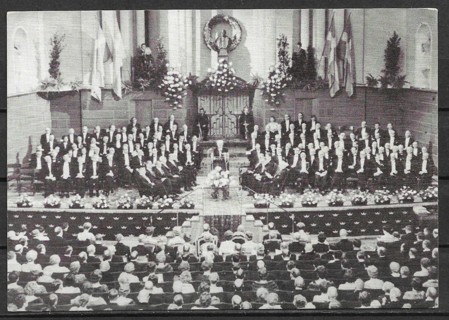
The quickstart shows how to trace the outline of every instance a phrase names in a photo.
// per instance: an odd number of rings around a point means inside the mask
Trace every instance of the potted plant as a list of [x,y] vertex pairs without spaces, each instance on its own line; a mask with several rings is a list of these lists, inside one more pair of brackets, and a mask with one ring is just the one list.
[[24,208],[28,208],[33,206],[32,199],[25,195],[22,195],[16,203],[17,207]]
[[158,208],[161,209],[172,209],[173,207],[174,201],[175,200],[171,197],[164,196],[164,197],[159,199],[157,202]]
[[293,195],[284,193],[281,193],[278,200],[279,200],[279,207],[284,208],[293,208],[294,204],[294,199]]
[[374,203],[380,205],[386,204],[390,204],[391,200],[391,196],[388,191],[377,191],[374,198]]
[[342,194],[334,191],[331,191],[327,197],[328,205],[331,206],[343,206],[344,202],[344,198]]
[[133,209],[133,204],[131,198],[126,194],[122,196],[121,196],[117,202],[117,209],[125,209],[125,210],[129,209]]
[[82,199],[80,195],[77,194],[77,195],[70,200],[69,207],[71,209],[81,209],[85,208],[84,200]]
[[413,203],[415,199],[415,195],[418,193],[416,191],[407,186],[403,186],[402,188],[397,191],[397,194],[399,203]]
[[317,207],[317,202],[318,204],[317,197],[314,193],[310,192],[306,194],[304,194],[304,195],[301,203],[303,207]]
[[144,196],[140,197],[142,198],[136,199],[135,204],[137,209],[152,209],[153,205],[153,198],[151,197]]
[[438,199],[438,187],[430,186],[425,190],[421,191],[420,194],[422,201],[425,202],[437,201]]
[[366,205],[367,203],[367,195],[365,193],[361,192],[361,193],[356,194],[352,197],[351,202],[354,205]]
[[183,198],[179,203],[179,208],[182,209],[193,209],[195,208],[195,204],[191,200]]
[[110,206],[106,197],[102,196],[101,196],[94,202],[93,207],[95,209],[109,209],[110,207]]
[[61,200],[58,196],[52,195],[51,195],[46,198],[45,197],[44,203],[44,207],[47,208],[60,208],[61,206]]
[[255,193],[253,202],[255,208],[269,208],[273,198],[271,195],[267,194],[256,194]]

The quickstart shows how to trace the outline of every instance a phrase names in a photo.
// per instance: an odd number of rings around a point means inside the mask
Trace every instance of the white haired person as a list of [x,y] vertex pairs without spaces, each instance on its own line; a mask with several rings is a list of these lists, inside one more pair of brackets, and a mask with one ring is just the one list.
[[229,154],[228,149],[224,147],[224,141],[222,140],[217,140],[216,143],[216,147],[214,147],[212,154],[212,161],[213,167],[219,166],[224,170],[229,170]]

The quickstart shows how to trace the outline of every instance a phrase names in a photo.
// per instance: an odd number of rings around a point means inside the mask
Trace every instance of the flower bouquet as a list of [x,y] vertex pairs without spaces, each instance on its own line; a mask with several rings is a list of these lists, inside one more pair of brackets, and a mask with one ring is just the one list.
[[279,207],[284,208],[292,208],[294,205],[294,199],[293,195],[284,193],[280,193],[282,194],[279,197]]
[[152,209],[153,206],[152,197],[143,196],[139,199],[136,199],[135,204],[137,209]]
[[365,193],[361,192],[361,193],[356,194],[352,197],[351,202],[354,205],[360,206],[362,205],[366,205],[367,203],[367,195]]
[[208,81],[207,85],[211,87],[216,92],[221,94],[225,94],[229,92],[234,90],[238,85],[238,83],[235,75],[235,71],[232,67],[232,62],[228,62],[228,61],[224,59],[220,59],[216,70],[208,69]]
[[99,197],[97,201],[93,203],[93,208],[98,209],[109,209],[110,207],[109,203],[108,202],[106,197]]
[[305,193],[301,202],[303,207],[317,207],[317,203],[318,203],[316,195],[311,192],[310,192],[306,194]]
[[402,188],[397,191],[397,194],[399,203],[413,203],[415,199],[415,195],[418,193],[416,191],[411,189],[410,187],[404,186]]
[[30,198],[25,195],[22,195],[16,203],[17,205],[17,207],[26,208],[32,207],[33,205],[33,204]]
[[386,204],[390,204],[391,200],[391,195],[386,191],[379,191],[377,192],[376,193],[374,199],[375,204],[381,204],[379,205]]
[[121,196],[117,202],[117,209],[131,209],[133,208],[133,204],[131,198],[126,194],[122,196]]
[[175,109],[182,107],[182,101],[183,97],[187,95],[186,91],[188,84],[188,80],[184,77],[177,71],[171,70],[173,71],[168,71],[162,82],[158,87],[162,90],[162,94],[165,98],[165,102]]
[[190,200],[183,198],[185,199],[181,199],[179,203],[179,208],[182,209],[193,209],[195,208],[195,204]]
[[71,199],[69,204],[69,208],[74,209],[81,209],[85,208],[85,204],[83,199],[82,199],[80,195],[77,194],[76,196]]
[[425,190],[421,191],[420,194],[422,201],[425,202],[437,201],[438,199],[438,187],[430,186]]
[[219,194],[219,190],[222,190],[223,194],[223,199],[227,199],[229,196],[229,188],[230,180],[231,180],[229,171],[225,171],[218,167],[211,171],[208,175],[208,179],[213,190],[212,194],[211,195],[213,199],[218,199]]
[[268,194],[255,194],[254,197],[254,207],[257,208],[269,208],[271,203],[274,197]]
[[44,203],[44,207],[47,208],[60,208],[61,204],[61,200],[58,196],[52,195],[51,195],[46,198],[45,197]]
[[328,205],[331,206],[343,206],[344,202],[344,198],[342,194],[334,191],[330,192],[327,198]]
[[165,196],[162,198],[160,198],[157,202],[159,210],[160,209],[172,209],[173,207],[174,202],[173,198]]

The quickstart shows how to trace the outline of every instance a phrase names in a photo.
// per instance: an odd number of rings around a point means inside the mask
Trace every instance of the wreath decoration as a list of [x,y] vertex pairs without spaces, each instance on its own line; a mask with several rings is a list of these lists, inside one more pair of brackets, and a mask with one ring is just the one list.
[[230,38],[231,42],[229,45],[228,50],[229,52],[233,50],[238,46],[241,41],[242,37],[242,30],[240,25],[236,19],[232,17],[222,14],[218,14],[210,19],[206,24],[203,31],[203,35],[206,46],[210,49],[218,52],[219,51],[215,43],[215,39],[212,38],[211,33],[213,28],[217,25],[223,23],[228,24],[232,30]]

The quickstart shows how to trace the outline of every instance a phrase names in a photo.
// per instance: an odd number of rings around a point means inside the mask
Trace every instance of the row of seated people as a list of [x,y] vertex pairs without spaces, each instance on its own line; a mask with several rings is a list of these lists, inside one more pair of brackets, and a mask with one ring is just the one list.
[[[187,308],[192,309],[229,308],[234,304],[241,306],[246,301],[253,307],[267,309],[305,307],[311,308],[374,307],[398,308],[409,304],[414,307],[432,307],[438,295],[438,248],[434,245],[437,234],[406,228],[406,232],[397,240],[393,239],[392,230],[384,229],[384,235],[377,239],[377,248],[373,251],[362,250],[362,241],[348,239],[345,231],[341,230],[339,238],[329,244],[324,234],[320,234],[317,242],[302,241],[303,232],[297,232],[291,242],[281,242],[280,250],[268,251],[264,248],[276,235],[273,229],[263,244],[252,241],[252,232],[246,232],[241,225],[235,233],[228,232],[224,241],[219,242],[206,225],[202,234],[197,240],[197,252],[194,244],[186,242],[179,227],[165,237],[153,237],[151,233],[140,236],[138,244],[132,248],[125,245],[120,235],[115,245],[102,244],[103,251],[96,252],[96,245],[102,243],[88,244],[78,255],[64,254],[64,263],[61,255],[55,254],[37,263],[39,254],[35,249],[46,241],[34,242],[25,254],[25,263],[17,258],[25,253],[19,244],[8,252],[9,300],[11,310],[58,309],[58,305],[71,310],[81,310],[96,308],[107,308],[113,305],[129,305],[133,308]],[[97,240],[86,228],[77,235],[77,241]],[[386,245],[400,241],[400,251],[395,253],[395,246]],[[302,251],[294,252],[289,249],[303,245]],[[123,255],[117,255],[117,249],[122,250]]]
[[[84,196],[87,190],[90,196],[99,195],[100,191],[107,195],[115,190],[117,186],[128,186],[132,183],[139,185],[149,185],[157,189],[151,193],[173,194],[179,191],[177,186],[184,187],[188,192],[195,183],[196,171],[200,168],[202,159],[202,151],[196,135],[191,136],[185,124],[183,132],[178,133],[176,121],[172,118],[163,126],[152,122],[151,128],[159,128],[163,135],[155,135],[147,125],[143,131],[133,117],[130,124],[119,132],[112,124],[108,130],[102,130],[98,125],[92,134],[88,133],[88,128],[84,126],[78,136],[72,128],[68,134],[63,136],[60,142],[56,142],[54,136],[48,127],[41,137],[41,143],[29,159],[30,166],[35,172],[36,179],[44,182],[45,196],[57,192],[64,196],[68,196],[71,191]],[[144,173],[140,168],[146,168]],[[164,184],[160,183],[168,179]]]
[[259,133],[257,124],[248,143],[247,153],[250,164],[248,170],[242,174],[242,184],[249,189],[259,193],[278,193],[284,190],[286,185],[296,185],[301,193],[306,188],[316,188],[323,192],[330,189],[344,189],[346,185],[346,178],[356,178],[360,190],[372,190],[388,188],[393,191],[405,185],[419,189],[424,189],[430,185],[432,176],[435,172],[433,161],[426,146],[419,146],[418,142],[413,140],[409,131],[405,131],[405,137],[398,137],[395,130],[388,123],[388,129],[384,132],[376,122],[374,130],[367,127],[366,122],[362,122],[361,127],[348,133],[343,130],[338,134],[331,124],[326,124],[325,129],[321,129],[320,123],[315,119],[313,127],[302,119],[302,128],[297,131],[293,122],[286,127],[285,120],[280,124],[276,124],[273,117],[263,133]]

